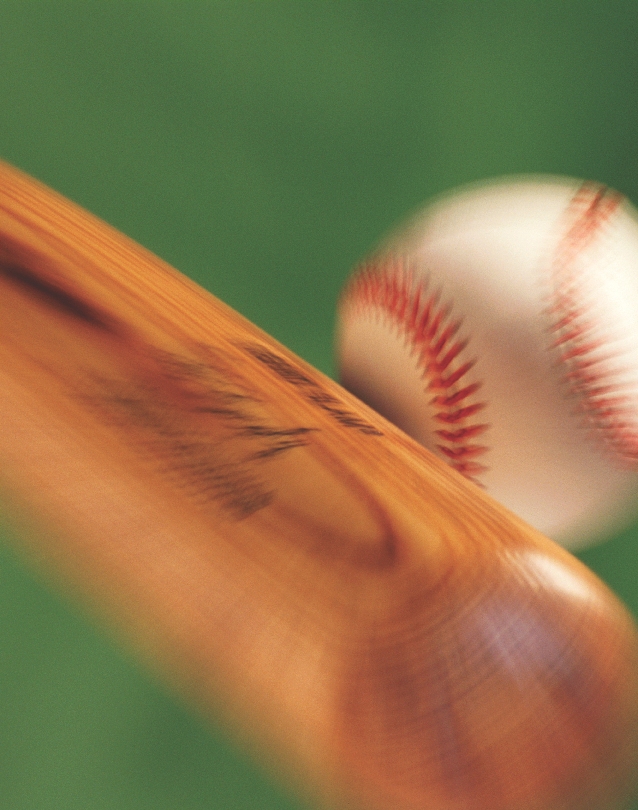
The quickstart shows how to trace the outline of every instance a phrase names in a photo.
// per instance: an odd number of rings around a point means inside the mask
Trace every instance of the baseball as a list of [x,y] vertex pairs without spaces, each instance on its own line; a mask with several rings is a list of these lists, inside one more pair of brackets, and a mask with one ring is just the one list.
[[573,548],[604,539],[636,515],[638,502],[638,218],[635,210],[620,194],[593,182],[537,176],[508,179],[462,189],[437,201],[393,235],[353,273],[342,294],[338,314],[337,353],[342,384],[521,517],[556,541]]

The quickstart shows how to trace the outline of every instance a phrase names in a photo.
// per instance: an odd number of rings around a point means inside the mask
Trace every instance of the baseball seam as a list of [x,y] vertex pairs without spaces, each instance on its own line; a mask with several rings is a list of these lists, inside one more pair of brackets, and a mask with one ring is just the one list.
[[558,352],[560,362],[565,369],[564,380],[578,404],[576,410],[589,430],[601,443],[611,457],[622,466],[635,467],[638,463],[638,437],[633,416],[630,394],[619,380],[618,355],[601,351],[606,344],[593,305],[587,303],[582,293],[583,283],[578,259],[600,239],[619,210],[623,201],[622,195],[605,187],[585,182],[572,198],[566,213],[566,227],[554,253],[551,265],[551,302],[548,308],[551,321],[550,333],[554,336],[550,348]]
[[344,315],[347,309],[354,317],[382,317],[403,340],[412,355],[417,354],[416,366],[425,382],[425,391],[433,394],[428,404],[433,410],[432,419],[440,426],[432,432],[439,440],[436,448],[452,467],[468,478],[480,484],[476,477],[489,469],[475,459],[488,453],[489,447],[473,441],[489,429],[489,424],[477,420],[477,414],[487,406],[475,397],[483,383],[479,381],[469,382],[467,376],[477,360],[468,357],[469,338],[459,339],[457,335],[463,322],[452,317],[452,303],[442,304],[439,293],[430,291],[428,278],[417,278],[407,259],[392,255],[366,263],[354,273],[342,296],[341,310]]

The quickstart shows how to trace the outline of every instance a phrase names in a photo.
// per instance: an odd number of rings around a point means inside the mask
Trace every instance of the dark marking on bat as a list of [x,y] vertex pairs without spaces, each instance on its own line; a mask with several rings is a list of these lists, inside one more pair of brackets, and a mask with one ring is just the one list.
[[244,430],[245,434],[254,436],[265,437],[287,437],[300,436],[312,432],[317,429],[310,428],[274,429],[261,425],[249,425]]
[[273,370],[277,375],[291,384],[297,386],[302,386],[319,387],[317,383],[294,366],[288,361],[272,352],[268,349],[258,344],[247,344],[244,348],[255,358]]
[[250,463],[252,453],[237,436],[239,431],[216,419],[213,426],[189,418],[189,413],[164,396],[162,390],[138,380],[94,378],[86,382],[90,384],[91,394],[82,396],[107,421],[123,431],[128,445],[148,461],[175,486],[186,493],[194,502],[204,506],[215,502],[236,520],[245,518],[272,502],[275,493],[263,482]]
[[334,396],[324,391],[319,391],[309,395],[308,399],[315,403],[321,408],[326,411],[341,424],[345,427],[355,429],[364,434],[379,436],[383,433],[363,419],[352,412],[341,407],[342,403]]
[[292,385],[300,388],[305,398],[325,411],[344,427],[357,430],[366,435],[380,436],[384,434],[364,419],[343,407],[343,403],[335,396],[327,392],[314,380],[305,374],[286,359],[260,344],[243,344],[242,348],[260,362],[268,367],[284,380]]
[[282,452],[297,447],[306,446],[308,443],[305,437],[308,433],[313,432],[313,428],[274,429],[259,425],[251,425],[244,429],[243,433],[253,436],[266,438],[270,440],[267,447],[254,453],[251,457],[255,460],[269,458]]
[[38,298],[41,302],[63,314],[79,320],[95,328],[109,332],[114,332],[118,331],[108,316],[93,306],[67,290],[19,264],[1,262],[0,267],[0,275],[10,282],[20,287],[29,294]]
[[128,372],[117,378],[85,374],[85,391],[76,393],[106,421],[123,431],[128,445],[196,503],[204,506],[218,504],[234,519],[243,519],[272,503],[276,493],[264,475],[265,464],[285,453],[307,445],[314,427],[284,427],[269,423],[261,405],[235,371],[227,369],[223,358],[211,357],[211,363],[192,361],[170,352],[149,348]]

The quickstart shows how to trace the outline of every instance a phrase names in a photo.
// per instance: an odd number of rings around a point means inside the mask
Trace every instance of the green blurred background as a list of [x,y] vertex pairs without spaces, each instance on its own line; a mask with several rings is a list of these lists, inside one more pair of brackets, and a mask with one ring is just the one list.
[[[587,177],[608,183],[638,201],[638,2],[375,2],[357,2],[0,2],[0,155],[86,207],[178,267],[322,370],[333,374],[332,337],[335,302],[348,270],[390,226],[432,195],[468,181],[509,173],[542,172]],[[32,575],[13,554],[10,542],[0,545],[0,810],[270,810],[291,810],[300,806],[258,771],[220,732],[200,721],[71,605]],[[638,528],[581,555],[638,614]]]

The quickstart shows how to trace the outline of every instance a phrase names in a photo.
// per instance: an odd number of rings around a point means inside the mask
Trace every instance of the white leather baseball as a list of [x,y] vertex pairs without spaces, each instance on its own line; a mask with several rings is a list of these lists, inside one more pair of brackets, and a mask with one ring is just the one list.
[[545,534],[571,547],[604,538],[633,516],[638,499],[638,222],[635,211],[619,194],[597,184],[561,178],[534,177],[504,180],[464,189],[437,201],[391,238],[354,272],[343,293],[339,308],[337,348],[341,380],[346,387]]

